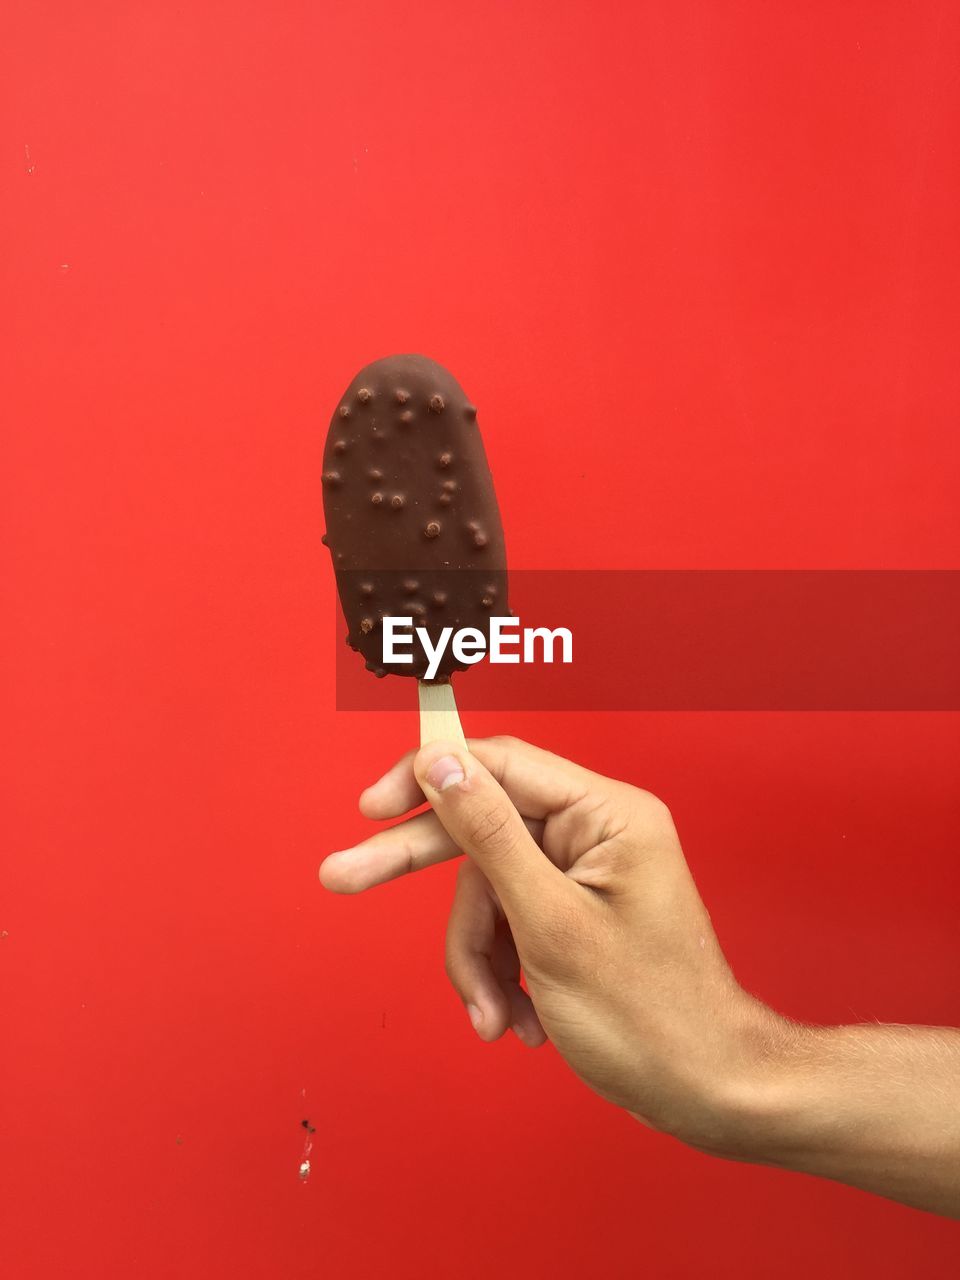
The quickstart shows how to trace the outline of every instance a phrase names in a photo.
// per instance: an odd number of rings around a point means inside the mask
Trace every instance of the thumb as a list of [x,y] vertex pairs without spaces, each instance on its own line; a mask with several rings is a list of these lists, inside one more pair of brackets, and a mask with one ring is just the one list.
[[479,760],[462,746],[447,742],[433,742],[420,750],[414,761],[414,773],[425,795],[444,827],[462,851],[481,868],[508,912],[511,904],[522,910],[524,904],[540,900],[562,873],[546,858],[529,833],[521,816],[504,790]]

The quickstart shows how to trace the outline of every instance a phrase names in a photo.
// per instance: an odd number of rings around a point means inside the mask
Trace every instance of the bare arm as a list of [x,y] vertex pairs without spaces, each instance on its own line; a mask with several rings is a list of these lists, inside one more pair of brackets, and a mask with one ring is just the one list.
[[800,1027],[778,1020],[767,1051],[726,1100],[727,1131],[721,1154],[832,1178],[917,1207],[960,1218],[960,1032],[947,1028],[881,1025]]

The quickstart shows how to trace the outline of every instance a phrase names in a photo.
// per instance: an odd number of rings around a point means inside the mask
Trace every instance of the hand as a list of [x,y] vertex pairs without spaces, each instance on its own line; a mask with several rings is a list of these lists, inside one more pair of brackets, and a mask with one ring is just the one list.
[[684,859],[669,811],[656,797],[625,783],[610,780],[522,742],[504,738],[472,741],[469,752],[441,743],[405,757],[361,796],[361,811],[374,820],[401,816],[427,800],[433,808],[324,861],[320,878],[330,890],[354,893],[465,852],[447,930],[447,970],[481,1040],[495,1040],[511,1028],[526,1045],[536,1046],[548,1036],[576,1072],[598,1092],[646,1122],[698,1145],[726,1150],[731,1108],[772,1032],[775,1016],[741,990],[729,970]]
[[808,1027],[780,1018],[741,989],[728,968],[684,859],[669,812],[654,796],[508,738],[471,742],[469,750],[437,743],[403,759],[361,796],[361,811],[375,820],[398,817],[427,800],[432,808],[325,860],[320,877],[330,890],[356,892],[465,852],[447,933],[447,970],[482,1040],[495,1040],[509,1028],[532,1047],[549,1037],[576,1072],[598,1092],[646,1122],[704,1150],[836,1179],[928,1210],[960,1217],[960,1032],[951,1028],[893,1026]]

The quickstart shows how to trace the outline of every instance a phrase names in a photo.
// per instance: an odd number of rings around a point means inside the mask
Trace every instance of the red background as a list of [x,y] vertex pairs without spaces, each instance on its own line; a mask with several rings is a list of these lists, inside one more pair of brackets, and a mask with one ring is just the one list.
[[[478,1044],[441,970],[450,866],[355,900],[325,896],[315,878],[322,855],[364,835],[353,797],[416,736],[416,716],[335,713],[328,553],[320,546],[319,468],[325,424],[342,386],[362,362],[397,349],[426,351],[451,367],[477,402],[517,567],[957,567],[960,16],[952,3],[298,3],[6,2],[2,88],[4,467],[3,860],[0,884],[2,1267],[9,1277],[945,1276],[956,1271],[957,1226],[835,1185],[709,1159],[643,1130],[581,1088],[552,1052]],[[671,804],[703,892],[740,979],[778,1007],[805,1019],[958,1022],[957,716],[942,714],[571,714],[470,714],[469,732],[513,732],[655,789]],[[311,1180],[298,1181],[305,1117],[316,1127]]]

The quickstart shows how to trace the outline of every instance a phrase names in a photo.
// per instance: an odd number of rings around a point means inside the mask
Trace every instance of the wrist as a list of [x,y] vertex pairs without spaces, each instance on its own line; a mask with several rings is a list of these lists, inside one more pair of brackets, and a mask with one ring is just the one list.
[[642,1123],[708,1153],[729,1158],[760,1159],[753,1152],[762,1145],[770,1113],[783,1104],[780,1099],[783,1047],[791,1033],[791,1024],[738,987],[733,991],[727,990],[708,1016],[673,1039],[660,1072],[642,1068],[628,1110]]
[[824,1029],[792,1022],[753,1000],[754,1009],[743,1021],[733,1069],[717,1080],[713,1095],[713,1128],[709,1144],[694,1144],[718,1156],[788,1167],[802,1167],[804,1153],[821,1142],[820,1127],[832,1128],[841,1120],[831,1100],[818,1086]]
[[742,991],[731,1012],[726,1031],[708,1055],[709,1069],[700,1072],[691,1089],[691,1103],[680,1124],[672,1128],[674,1135],[687,1144],[714,1155],[734,1159],[765,1161],[774,1159],[774,1153],[790,1125],[798,1094],[788,1062],[795,1056],[791,1046],[806,1029],[796,1026]]

